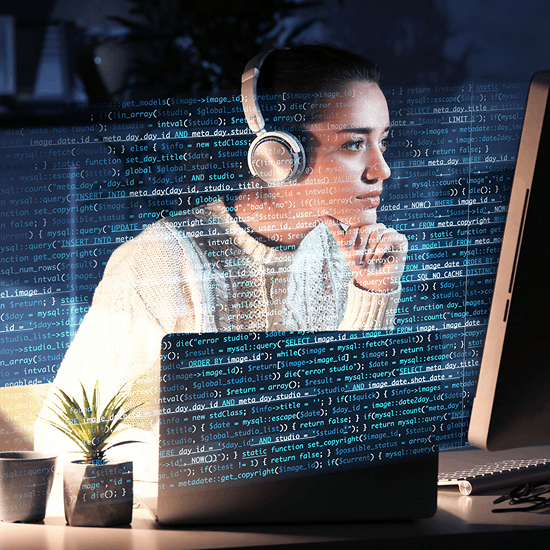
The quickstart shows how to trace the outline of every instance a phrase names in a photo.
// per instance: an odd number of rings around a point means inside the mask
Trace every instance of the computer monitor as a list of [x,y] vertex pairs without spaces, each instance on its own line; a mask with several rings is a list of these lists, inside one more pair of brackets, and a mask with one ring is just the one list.
[[550,306],[550,292],[548,282],[549,255],[546,246],[548,207],[550,203],[550,110],[549,103],[550,71],[535,73],[530,88],[501,252],[476,393],[473,403],[468,439],[472,445],[493,451],[533,445],[550,443],[550,361],[548,347],[547,317]]

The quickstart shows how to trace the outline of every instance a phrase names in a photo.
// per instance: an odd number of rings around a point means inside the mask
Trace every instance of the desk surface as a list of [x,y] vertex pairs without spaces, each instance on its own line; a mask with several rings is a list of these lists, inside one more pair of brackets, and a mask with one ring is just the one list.
[[[476,543],[495,542],[498,536],[508,543],[525,544],[541,535],[540,530],[550,529],[550,511],[535,513],[492,514],[494,495],[463,496],[457,491],[440,491],[438,497],[438,510],[433,518],[418,521],[341,524],[312,524],[256,526],[177,528],[161,528],[144,507],[135,509],[131,527],[119,528],[91,528],[66,526],[63,514],[61,475],[57,474],[44,524],[18,524],[0,523],[0,547],[4,550],[112,550],[154,550],[222,548],[282,547],[363,548],[366,540],[370,549],[387,546],[388,542],[406,539],[415,540],[424,548],[462,548],[475,538]],[[444,452],[440,455],[440,469],[448,470],[505,459],[542,457],[550,459],[550,446],[537,447],[492,453],[476,450]],[[156,491],[155,484],[136,484],[136,494],[149,495]],[[414,479],[409,486],[402,490],[414,490]]]

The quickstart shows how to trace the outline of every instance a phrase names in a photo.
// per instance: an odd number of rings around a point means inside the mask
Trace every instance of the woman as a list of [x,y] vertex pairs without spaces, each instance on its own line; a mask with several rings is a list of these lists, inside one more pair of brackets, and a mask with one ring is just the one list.
[[[131,381],[135,401],[148,401],[153,410],[157,401],[160,343],[165,334],[175,332],[298,330],[365,330],[391,328],[400,295],[400,281],[407,253],[407,240],[394,230],[377,223],[377,209],[383,182],[391,174],[383,156],[389,131],[389,115],[386,101],[378,85],[379,75],[375,65],[347,52],[322,46],[303,46],[270,53],[261,69],[260,86],[277,92],[318,94],[323,101],[309,105],[301,132],[306,141],[307,168],[297,180],[281,185],[265,185],[260,189],[249,189],[196,208],[182,216],[162,220],[113,252],[94,296],[93,303],[63,361],[55,383],[67,391],[78,391],[80,381],[90,389],[99,377],[102,396],[109,397],[126,382]],[[151,442],[148,452],[136,449],[135,454],[151,463],[137,465],[137,472],[147,470],[156,479],[158,417],[149,410],[137,424],[141,434],[137,437]],[[40,422],[36,431],[35,448],[50,448],[56,436]],[[128,456],[132,451],[125,447],[121,452]],[[125,433],[127,439],[136,439],[135,435]]]

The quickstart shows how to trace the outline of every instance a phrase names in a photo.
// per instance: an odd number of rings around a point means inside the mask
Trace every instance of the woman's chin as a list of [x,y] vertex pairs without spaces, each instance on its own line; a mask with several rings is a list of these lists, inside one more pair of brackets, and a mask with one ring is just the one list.
[[377,215],[375,209],[370,209],[368,210],[364,210],[357,212],[352,213],[348,212],[342,213],[337,216],[332,215],[337,219],[343,224],[352,227],[362,227],[368,225],[372,225],[377,223]]

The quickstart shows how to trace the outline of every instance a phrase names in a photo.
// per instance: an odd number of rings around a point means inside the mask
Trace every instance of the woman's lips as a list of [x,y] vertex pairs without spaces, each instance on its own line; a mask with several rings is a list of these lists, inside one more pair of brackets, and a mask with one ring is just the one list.
[[363,204],[368,208],[376,208],[380,205],[380,200],[379,195],[372,195],[368,196],[363,196],[357,197],[355,198],[356,202],[359,202]]

